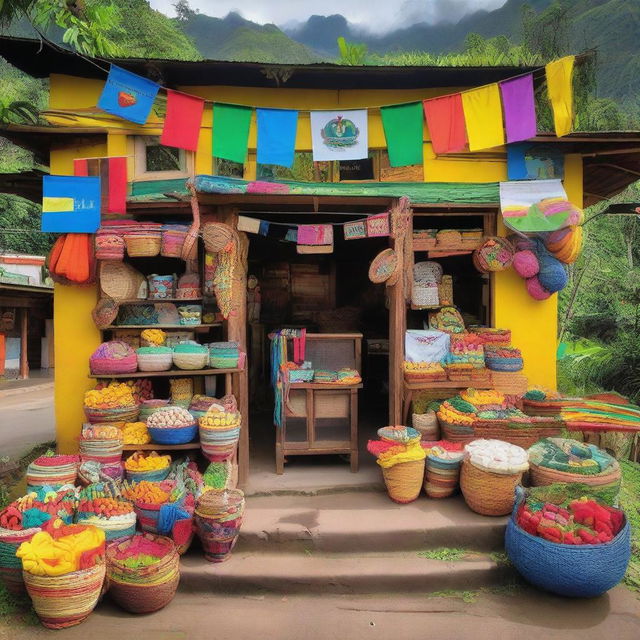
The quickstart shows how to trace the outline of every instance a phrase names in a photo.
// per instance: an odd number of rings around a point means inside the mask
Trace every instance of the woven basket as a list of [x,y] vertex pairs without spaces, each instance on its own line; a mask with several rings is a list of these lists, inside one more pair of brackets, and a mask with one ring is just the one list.
[[473,252],[472,260],[476,269],[482,273],[486,273],[500,271],[507,269],[513,261],[514,251],[513,245],[505,238],[493,236],[487,238],[480,247]]
[[171,445],[184,444],[192,442],[198,433],[198,427],[195,421],[192,425],[172,428],[160,428],[148,427],[149,433],[154,443]]
[[167,605],[174,598],[180,578],[179,565],[179,556],[173,542],[168,538],[147,533],[142,535],[149,539],[162,544],[166,545],[166,555],[156,562],[141,568],[129,568],[120,560],[116,557],[119,552],[124,551],[132,544],[133,538],[111,546],[107,550],[107,575],[110,587],[109,592],[112,599],[120,606],[128,612],[141,614],[155,612]]
[[288,369],[289,383],[299,383],[312,382],[315,373],[315,369]]
[[398,268],[398,258],[396,253],[393,249],[389,248],[379,253],[373,260],[371,263],[368,274],[370,281],[377,284],[388,281]]
[[[138,525],[141,530],[145,532],[157,535],[165,535],[169,537],[175,545],[177,553],[180,555],[184,554],[190,546],[194,535],[193,518],[193,503],[188,507],[185,506],[185,495],[174,503],[158,504],[152,504],[140,502],[134,503],[134,507],[138,520]],[[169,507],[173,508],[173,506],[179,507],[188,514],[188,517],[174,520],[171,525],[171,530],[163,530],[161,524],[161,516],[163,507]]]
[[227,489],[222,491],[209,490],[202,494],[195,509],[195,526],[203,547],[206,560],[216,563],[227,561],[236,543],[242,523],[245,503],[243,491],[236,489]]
[[442,437],[448,441],[467,444],[478,438],[495,439],[504,441],[527,449],[540,439],[559,434],[564,426],[562,422],[552,420],[544,424],[539,425],[510,427],[508,421],[476,421],[472,426],[451,424],[441,421]]
[[94,461],[103,464],[118,464],[121,460],[124,442],[120,439],[108,439],[86,438],[79,437],[79,453],[81,462]]
[[[134,373],[137,369],[137,360],[134,350],[127,344],[120,341],[111,341],[101,344],[98,348],[90,357],[89,362],[92,375],[107,375],[126,373]],[[100,350],[106,351],[105,355],[100,355]]]
[[170,471],[170,464],[166,468],[162,469],[143,471],[132,471],[125,468],[126,477],[128,481],[132,481],[139,482],[143,481],[156,482],[160,482],[166,479]]
[[489,356],[485,355],[485,359],[486,367],[492,371],[505,372],[517,372],[523,370],[523,359],[515,357],[514,358],[498,357]]
[[209,357],[208,351],[201,353],[173,353],[173,363],[177,368],[185,370],[198,370],[206,368],[208,363]]
[[205,247],[208,252],[215,253],[226,250],[237,238],[237,234],[232,227],[226,224],[209,222],[204,225],[203,230],[203,236]]
[[508,474],[493,473],[479,468],[472,464],[469,460],[465,459],[462,464],[460,476],[460,488],[467,504],[471,510],[482,515],[493,516],[501,516],[509,514],[512,510],[515,502],[515,488],[521,483],[522,473]]
[[104,531],[107,542],[109,542],[123,538],[129,538],[135,534],[136,524],[136,515],[134,511],[130,513],[115,517],[99,517],[95,515],[87,516],[81,516],[76,518],[76,523],[84,525],[92,525]]
[[84,621],[94,609],[101,595],[106,572],[104,561],[90,568],[59,576],[37,576],[23,571],[23,578],[34,608],[43,626],[52,629],[62,629],[76,625]]
[[451,275],[443,275],[442,280],[438,285],[439,304],[445,306],[449,306],[453,305],[453,280]]
[[159,347],[157,353],[140,353],[138,349],[136,353],[138,370],[147,372],[156,371],[166,371],[171,369],[173,359],[173,353],[171,349],[167,348]]
[[111,261],[104,261],[100,263],[100,270],[99,274],[101,291],[106,295],[116,300],[120,300],[142,298],[146,298],[146,279],[142,274],[126,263]]
[[136,233],[126,235],[124,239],[126,246],[127,254],[132,257],[152,257],[156,256],[160,253],[161,245],[161,235],[158,233]]
[[94,323],[98,329],[104,329],[113,324],[117,317],[119,309],[119,305],[118,302],[110,298],[103,298],[100,299],[91,313]]
[[187,233],[186,231],[168,230],[162,232],[161,249],[161,255],[167,257],[175,257],[180,258],[182,254],[182,250]]
[[18,531],[11,530],[0,527],[0,580],[11,594],[18,596],[23,596],[26,592],[22,571],[22,564],[20,559],[16,557],[16,552],[19,546],[24,542],[28,542],[41,529],[37,527]]
[[125,248],[124,238],[116,234],[104,234],[100,233],[96,235],[95,244],[95,258],[99,260],[122,260],[124,256]]
[[413,305],[419,307],[437,307],[439,304],[439,300],[438,285],[433,282],[414,282],[413,285],[411,295],[411,300]]
[[439,440],[440,428],[438,420],[435,411],[429,409],[426,413],[422,414],[412,413],[412,425],[421,435],[421,439],[425,441],[434,441]]
[[588,475],[564,472],[530,463],[529,476],[530,486],[544,486],[556,483],[580,483],[596,487],[620,484],[621,478],[621,469],[618,464],[611,472],[594,475]]
[[389,497],[395,502],[405,504],[416,500],[419,496],[423,481],[425,468],[425,461],[424,459],[399,463],[387,468],[382,468],[383,476]]
[[450,496],[457,492],[459,485],[461,458],[451,460],[438,457],[434,455],[428,455],[426,459],[424,485],[425,492],[429,498],[445,498]]
[[443,268],[439,263],[431,261],[416,262],[413,267],[413,278],[414,282],[429,282],[440,283],[443,277]]
[[555,543],[530,534],[519,527],[516,521],[518,509],[525,492],[519,491],[515,507],[507,525],[505,540],[505,548],[509,559],[524,579],[537,587],[562,596],[591,598],[601,595],[619,583],[625,575],[631,554],[631,534],[629,522],[625,519],[625,525],[612,541],[604,544],[579,546]]
[[139,414],[139,405],[133,405],[131,406],[114,408],[110,409],[101,409],[84,407],[84,412],[88,422],[97,424],[108,423],[114,423],[135,422]]

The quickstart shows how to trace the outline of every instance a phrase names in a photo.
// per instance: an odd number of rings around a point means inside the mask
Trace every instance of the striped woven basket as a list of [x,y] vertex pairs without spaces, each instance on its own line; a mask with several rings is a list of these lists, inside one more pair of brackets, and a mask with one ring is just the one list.
[[62,629],[76,625],[84,621],[94,609],[101,595],[106,572],[104,561],[90,568],[59,576],[35,576],[23,570],[23,576],[27,591],[32,601],[33,606],[43,626],[52,629]]
[[440,426],[435,412],[433,409],[429,409],[423,414],[412,413],[412,425],[421,435],[421,439],[425,441],[435,441],[439,440],[440,432]]
[[118,516],[108,517],[104,517],[86,514],[76,518],[77,524],[92,525],[104,531],[107,542],[130,537],[135,534],[136,524],[136,515],[134,511],[130,513]]
[[177,368],[185,370],[198,370],[206,368],[208,364],[209,357],[208,350],[201,353],[173,353],[173,363]]
[[580,483],[596,487],[602,487],[620,485],[621,479],[621,469],[617,461],[611,470],[605,473],[590,475],[564,472],[530,463],[529,478],[530,486],[544,486],[556,483]]
[[509,514],[512,510],[515,500],[515,488],[521,483],[522,472],[511,474],[494,473],[477,467],[466,458],[462,464],[460,476],[460,487],[466,503],[471,510],[482,515],[493,516],[501,516]]
[[220,491],[211,489],[201,495],[196,506],[195,515],[196,530],[203,546],[206,560],[216,563],[225,561],[229,558],[238,538],[242,523],[245,504],[244,493],[238,489],[227,489]]
[[161,245],[161,237],[160,233],[136,233],[126,235],[124,238],[128,255],[132,257],[152,257],[156,256],[160,253]]
[[[141,614],[150,613],[160,610],[174,598],[180,578],[178,553],[174,544],[169,538],[146,533],[137,535],[121,543],[110,545],[107,551],[107,575],[109,583],[109,594],[116,603],[128,612]],[[126,551],[140,536],[164,546],[166,553],[157,561],[143,567],[135,568],[127,567],[122,559],[117,556],[125,555]]]
[[[165,535],[169,537],[174,544],[177,552],[181,555],[187,551],[191,544],[194,535],[193,522],[193,499],[189,497],[190,501],[188,505],[184,497],[174,503],[156,504],[139,502],[134,503],[134,510],[137,516],[139,528],[145,532],[157,535]],[[173,505],[188,513],[188,517],[174,520],[170,531],[163,530],[161,524],[161,511],[165,504],[171,509]]]
[[16,557],[16,551],[21,544],[30,540],[41,529],[37,527],[18,531],[11,530],[0,527],[0,579],[11,594],[18,596],[25,594],[26,590],[22,573],[22,564],[20,559]]
[[445,498],[450,496],[457,492],[459,486],[459,482],[461,461],[461,456],[451,459],[446,459],[433,455],[428,455],[426,459],[424,485],[425,492],[429,498]]

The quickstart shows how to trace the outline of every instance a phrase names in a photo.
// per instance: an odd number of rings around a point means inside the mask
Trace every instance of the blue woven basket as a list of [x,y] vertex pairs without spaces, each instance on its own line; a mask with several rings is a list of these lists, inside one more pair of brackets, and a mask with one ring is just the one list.
[[485,356],[485,363],[487,368],[494,371],[513,372],[521,371],[523,368],[523,358],[504,358],[506,357],[494,358],[489,356]]
[[170,468],[170,464],[166,468],[157,470],[143,471],[138,472],[126,470],[126,479],[130,481],[134,481],[138,482],[142,481],[159,482],[166,479],[169,474]]
[[611,542],[598,545],[586,545],[578,546],[554,543],[532,535],[520,528],[515,521],[517,511],[524,497],[524,492],[518,487],[516,504],[506,529],[505,546],[508,557],[521,575],[529,582],[537,587],[562,596],[587,598],[599,596],[618,584],[625,575],[631,552],[630,526],[626,518],[623,528]]
[[198,432],[198,426],[194,423],[193,425],[185,427],[173,428],[168,428],[148,427],[149,433],[154,443],[172,445],[191,443],[195,438]]

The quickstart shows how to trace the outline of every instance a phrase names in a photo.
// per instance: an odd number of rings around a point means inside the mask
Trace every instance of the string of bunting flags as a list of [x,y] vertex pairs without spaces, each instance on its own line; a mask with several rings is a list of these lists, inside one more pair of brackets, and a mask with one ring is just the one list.
[[390,234],[389,212],[385,212],[368,216],[364,218],[342,223],[312,224],[295,224],[266,221],[251,217],[240,215],[238,219],[238,230],[297,244],[297,253],[332,253],[334,244],[334,227],[343,227],[344,240],[384,237]]
[[[435,154],[457,153],[467,149],[472,152],[524,141],[536,136],[536,115],[534,91],[534,74],[541,69],[498,82],[452,94],[419,101],[375,107],[379,108],[391,167],[399,167],[423,163],[423,125],[426,121]],[[196,152],[205,105],[212,101],[170,89],[112,64],[97,106],[108,113],[139,124],[145,124],[159,91],[163,88],[167,97],[167,108],[160,143],[169,146]],[[213,101],[212,156],[244,164],[247,156],[250,125],[255,110],[257,127],[257,158],[259,163],[289,167],[293,165],[299,111],[291,109],[264,108]],[[313,159],[317,161],[340,160],[360,160],[368,157],[368,108],[342,110],[310,110],[310,119]],[[573,120],[572,76],[576,58],[569,55],[544,66],[548,94],[553,112],[556,136],[563,136],[571,131]]]

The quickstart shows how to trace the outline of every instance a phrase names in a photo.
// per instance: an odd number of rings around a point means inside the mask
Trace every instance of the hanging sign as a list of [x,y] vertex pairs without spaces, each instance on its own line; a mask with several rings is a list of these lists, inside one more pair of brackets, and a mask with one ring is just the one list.
[[96,176],[101,178],[101,189],[100,206],[102,214],[126,214],[127,180],[127,157],[102,157],[100,158],[83,158],[74,160],[74,176]]
[[84,177],[48,175],[43,177],[43,194],[41,231],[46,232],[71,233],[95,233],[100,225],[100,212],[101,190],[99,177]]
[[339,175],[341,181],[357,181],[374,180],[373,158],[364,158],[359,160],[341,160],[339,164]]
[[367,109],[360,110],[330,111],[311,111],[310,116],[312,136],[313,161],[346,160],[358,160],[368,157],[368,130]]
[[195,152],[197,149],[205,101],[201,98],[172,90],[167,90],[167,110],[160,142],[163,145]]
[[381,237],[390,235],[389,218],[389,213],[384,213],[368,217],[366,221],[367,237]]
[[344,239],[348,240],[366,238],[367,236],[367,232],[366,221],[362,220],[357,221],[344,223],[343,227],[344,235]]

